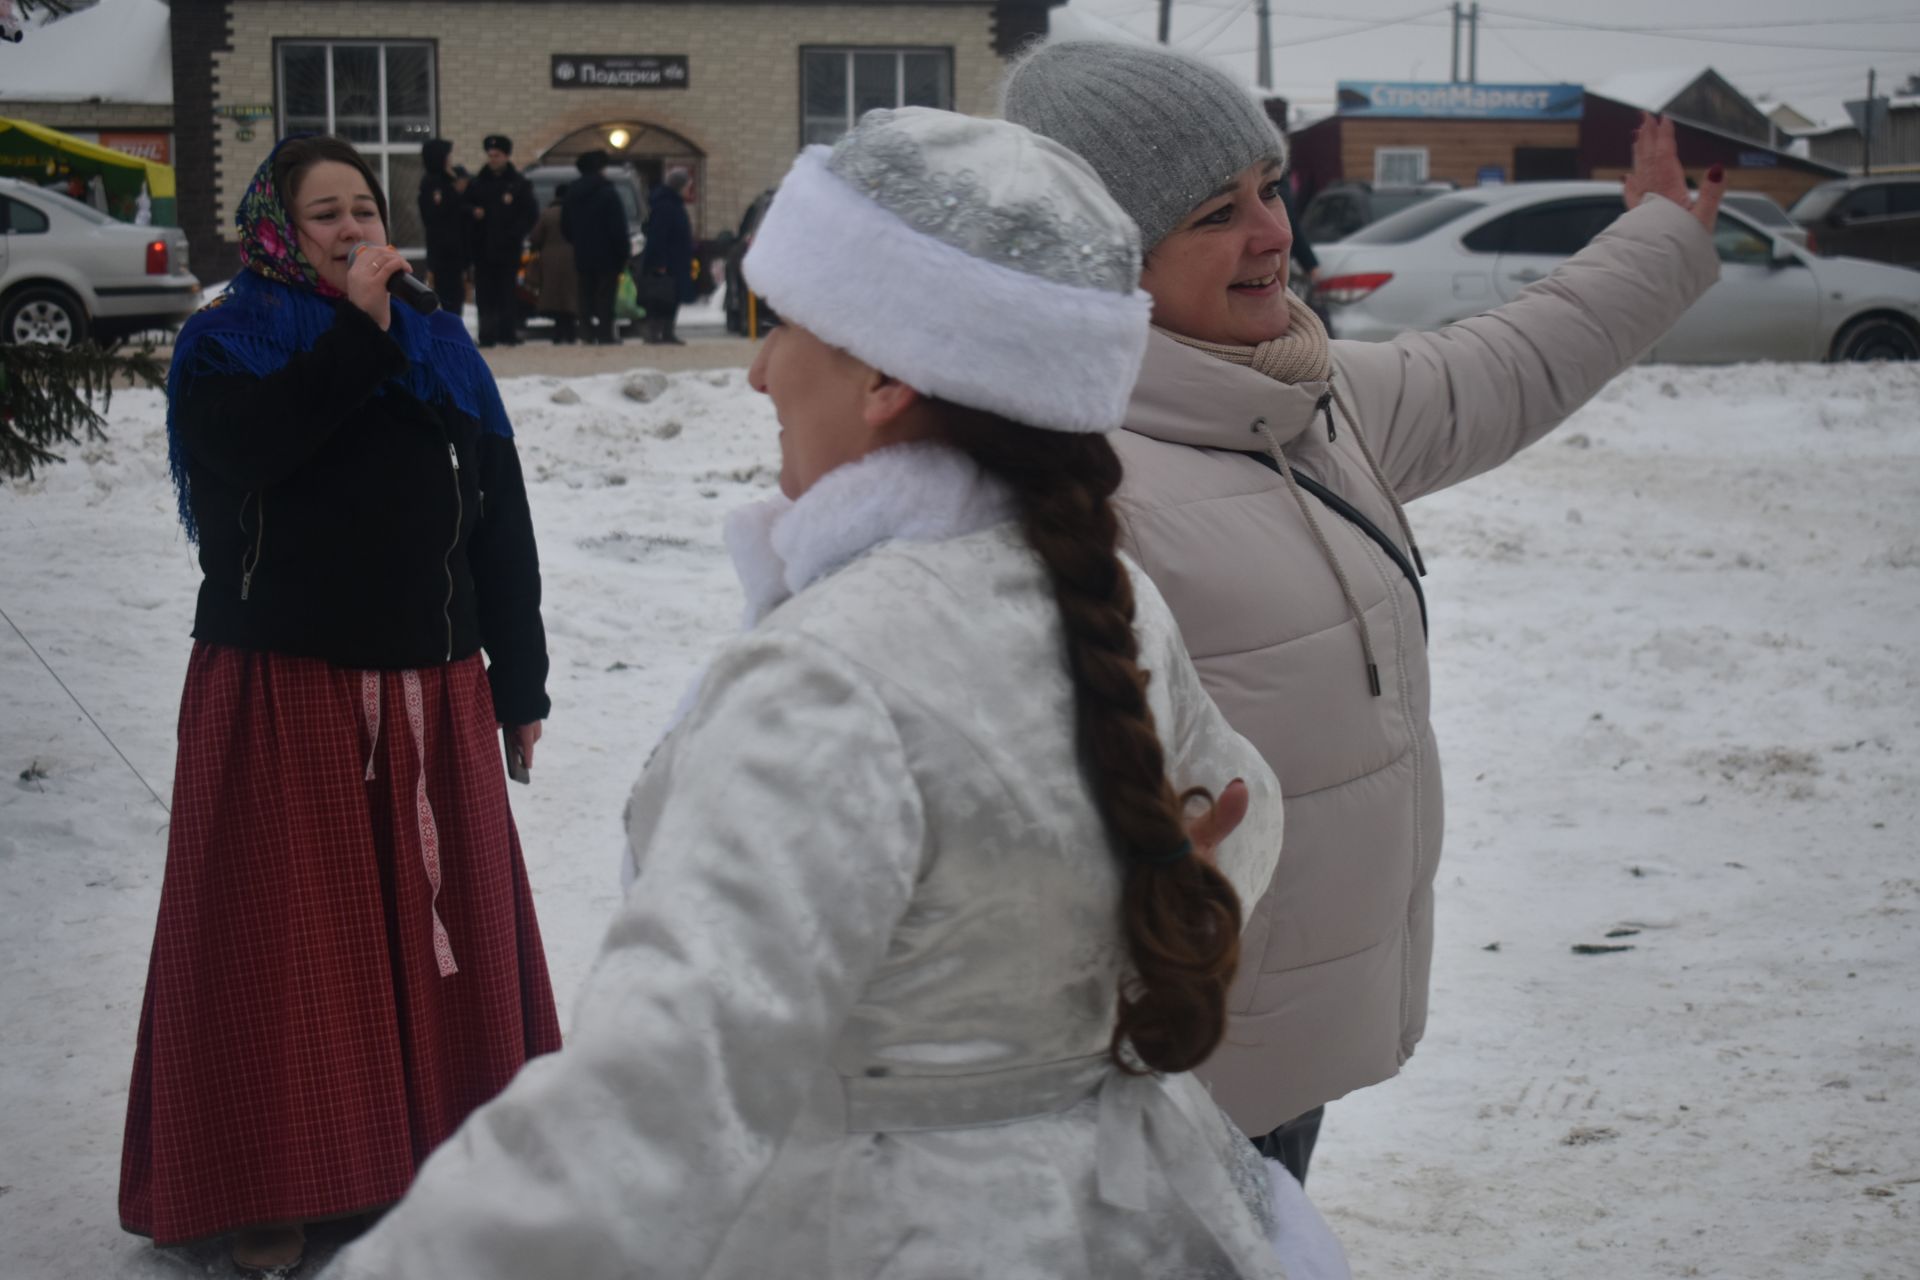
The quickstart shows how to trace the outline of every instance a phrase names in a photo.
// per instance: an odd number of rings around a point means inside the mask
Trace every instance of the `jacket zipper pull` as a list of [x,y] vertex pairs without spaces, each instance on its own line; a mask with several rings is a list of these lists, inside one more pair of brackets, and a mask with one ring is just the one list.
[[1325,416],[1327,431],[1327,439],[1329,443],[1335,442],[1336,436],[1335,421],[1331,410],[1332,394],[1329,390],[1321,395],[1316,406],[1316,410]]
[[243,573],[242,584],[240,595],[242,602],[249,600],[250,584],[253,573],[250,569]]
[[447,445],[453,471],[458,472],[460,469],[460,464],[455,446],[450,440]]

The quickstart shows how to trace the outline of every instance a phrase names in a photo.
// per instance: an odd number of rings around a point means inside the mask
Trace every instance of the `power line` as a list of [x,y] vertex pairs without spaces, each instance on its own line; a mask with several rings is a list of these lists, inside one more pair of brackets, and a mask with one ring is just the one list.
[[1772,29],[1872,25],[1920,25],[1920,19],[1909,13],[1870,15],[1856,18],[1796,19],[1779,21],[1755,20],[1715,23],[1624,24],[1585,22],[1575,19],[1552,18],[1510,10],[1490,8],[1485,11],[1550,26],[1570,26],[1588,29],[1652,35],[1669,32]]
[[1576,20],[1545,19],[1504,10],[1488,9],[1483,12],[1534,22],[1536,26],[1509,28],[1517,32],[1541,32],[1551,30],[1577,30],[1636,35],[1652,38],[1715,44],[1817,51],[1850,52],[1872,54],[1920,54],[1920,49],[1892,48],[1883,45],[1869,46],[1852,46],[1806,43],[1799,41],[1777,41],[1746,39],[1729,36],[1684,33],[1680,31],[1641,28],[1612,24],[1589,23]]
[[1506,38],[1500,27],[1492,23],[1485,23],[1486,29],[1518,58],[1527,65],[1551,82],[1566,83],[1565,79],[1546,69]]
[[1234,7],[1203,25],[1202,31],[1193,33],[1179,39],[1177,43],[1183,48],[1196,53],[1206,52],[1207,45],[1228,31],[1239,17],[1250,10],[1253,0],[1242,0]]
[[[1417,23],[1413,20],[1449,11],[1444,9],[1423,9],[1405,16],[1368,22],[1341,30],[1292,40],[1273,42],[1270,47],[1276,49],[1291,48],[1364,33],[1385,27],[1401,25],[1438,25]],[[1216,51],[1216,56],[1228,56],[1257,51],[1257,44],[1231,50]]]

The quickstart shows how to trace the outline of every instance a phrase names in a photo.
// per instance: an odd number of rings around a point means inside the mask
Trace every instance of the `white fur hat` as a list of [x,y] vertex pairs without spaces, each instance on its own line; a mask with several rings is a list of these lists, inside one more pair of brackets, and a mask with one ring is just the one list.
[[1086,162],[1064,147],[1014,124],[922,108],[871,111],[832,148],[810,146],[796,159],[744,258],[747,281],[784,317],[927,395],[997,413],[1033,426],[1078,432],[1114,431],[1121,425],[1146,346],[1152,301],[1139,287],[1140,234]]

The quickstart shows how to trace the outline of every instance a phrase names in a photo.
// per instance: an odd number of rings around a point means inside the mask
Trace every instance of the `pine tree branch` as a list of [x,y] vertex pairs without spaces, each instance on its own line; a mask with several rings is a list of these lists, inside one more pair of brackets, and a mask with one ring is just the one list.
[[89,345],[72,348],[22,344],[0,346],[0,477],[31,480],[36,468],[65,460],[53,450],[57,445],[104,439],[106,419],[116,381],[157,388],[165,385],[166,371],[149,346],[124,355]]

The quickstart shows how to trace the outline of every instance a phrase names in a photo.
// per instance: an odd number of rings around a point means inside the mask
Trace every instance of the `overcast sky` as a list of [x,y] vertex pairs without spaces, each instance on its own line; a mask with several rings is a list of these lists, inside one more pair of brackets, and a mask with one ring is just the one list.
[[[1715,69],[1751,97],[1785,101],[1818,120],[1843,121],[1842,100],[1864,96],[1869,67],[1877,69],[1882,94],[1920,73],[1920,3],[1896,0],[1611,0],[1606,4],[1560,0],[1498,0],[1480,5],[1478,80],[1489,83],[1600,83],[1617,74],[1666,68]],[[1314,115],[1329,112],[1338,80],[1448,81],[1451,74],[1451,4],[1403,0],[1270,0],[1274,90]],[[1258,37],[1255,0],[1172,0],[1172,43],[1205,54],[1252,83]],[[1155,39],[1158,19],[1157,0],[1071,0],[1053,16],[1055,35]]]

